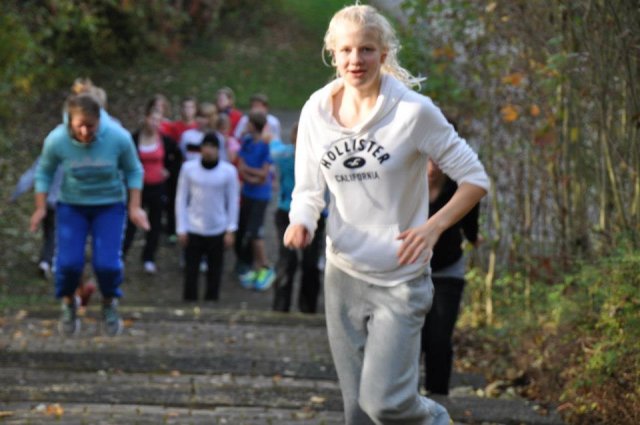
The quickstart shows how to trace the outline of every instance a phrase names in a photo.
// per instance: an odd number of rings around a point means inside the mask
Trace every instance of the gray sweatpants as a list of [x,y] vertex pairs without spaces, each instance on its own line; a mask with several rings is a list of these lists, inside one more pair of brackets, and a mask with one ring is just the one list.
[[426,425],[432,423],[431,418],[443,411],[443,407],[418,393],[420,342],[422,324],[433,300],[433,284],[427,274],[393,287],[381,287],[352,277],[328,262],[325,271],[325,310],[330,346],[341,388],[347,425],[389,425],[393,424],[414,425]]

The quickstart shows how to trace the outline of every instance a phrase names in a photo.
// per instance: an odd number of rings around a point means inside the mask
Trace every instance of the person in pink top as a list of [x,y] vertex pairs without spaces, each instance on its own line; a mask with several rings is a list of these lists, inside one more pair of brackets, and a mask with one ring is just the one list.
[[226,114],[230,120],[230,126],[225,135],[233,135],[235,131],[236,127],[243,116],[243,113],[239,110],[235,108],[235,95],[232,89],[228,87],[221,87],[216,94],[215,104],[219,114]]
[[161,134],[169,137],[173,137],[173,123],[171,120],[172,114],[171,110],[171,106],[167,97],[160,93],[154,95],[150,101],[153,105],[153,108],[160,112],[160,121],[158,125],[158,129]]
[[[164,210],[166,183],[171,173],[169,171],[182,163],[182,155],[175,142],[170,138],[161,134],[159,129],[162,119],[162,114],[156,106],[156,98],[148,102],[142,127],[132,135],[137,148],[137,152],[144,169],[144,184],[142,194],[142,206],[148,210],[150,228],[146,236],[146,242],[142,254],[142,259],[145,272],[152,274],[156,272],[155,257],[162,226],[162,214]],[[123,254],[125,257],[135,237],[136,227],[129,221],[123,245]]]

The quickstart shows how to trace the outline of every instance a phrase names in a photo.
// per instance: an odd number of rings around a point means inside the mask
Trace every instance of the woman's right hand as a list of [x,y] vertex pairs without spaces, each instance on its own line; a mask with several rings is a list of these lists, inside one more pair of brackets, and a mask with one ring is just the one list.
[[300,224],[292,224],[288,226],[285,232],[283,240],[285,247],[293,249],[301,249],[306,247],[311,241],[311,237],[308,231],[304,225]]
[[32,215],[30,219],[30,230],[31,232],[35,232],[37,231],[40,224],[45,217],[47,213],[46,208],[36,208]]

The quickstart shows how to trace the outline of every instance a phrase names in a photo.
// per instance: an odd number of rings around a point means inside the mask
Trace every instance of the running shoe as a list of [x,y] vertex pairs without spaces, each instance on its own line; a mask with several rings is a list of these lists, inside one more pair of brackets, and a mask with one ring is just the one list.
[[255,279],[255,284],[254,286],[257,291],[265,291],[269,289],[272,285],[275,279],[275,273],[273,269],[268,267],[264,267],[259,270]]
[[116,336],[120,334],[123,329],[123,322],[119,315],[117,307],[118,303],[116,299],[114,299],[108,304],[103,304],[102,311],[104,331],[108,336]]
[[61,317],[58,326],[59,333],[64,336],[72,336],[78,333],[80,329],[80,321],[77,314],[77,308],[74,296],[74,301],[70,304],[63,301],[61,308]]
[[254,289],[257,275],[253,270],[249,270],[245,272],[238,275],[239,280],[242,287],[246,289]]
[[203,259],[200,263],[199,268],[200,272],[205,273],[208,271],[208,263],[204,260]]
[[436,402],[434,402],[435,407],[433,410],[433,415],[428,425],[449,425],[453,423],[447,411],[443,406]]
[[50,264],[46,261],[42,261],[38,264],[38,268],[41,275],[46,279],[50,279],[52,276],[52,270]]
[[150,274],[156,274],[157,270],[155,263],[151,261],[145,261],[143,264],[143,266],[145,273]]

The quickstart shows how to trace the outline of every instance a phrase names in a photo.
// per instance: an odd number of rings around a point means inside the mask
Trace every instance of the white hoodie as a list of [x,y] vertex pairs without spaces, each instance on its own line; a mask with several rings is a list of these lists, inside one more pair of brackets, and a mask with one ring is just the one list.
[[295,181],[290,214],[291,224],[303,224],[312,235],[315,231],[317,219],[324,206],[324,192],[327,185],[331,193],[327,229],[327,259],[343,271],[357,278],[382,286],[392,286],[412,279],[426,272],[425,253],[412,265],[399,265],[397,255],[401,242],[397,237],[404,230],[423,224],[428,218],[427,158],[431,157],[443,171],[458,183],[466,182],[488,189],[489,179],[476,154],[457,133],[430,99],[411,90],[392,76],[383,73],[380,92],[376,105],[367,119],[351,129],[343,128],[332,116],[332,96],[344,86],[341,78],[335,80],[313,94],[304,106],[300,117],[295,160]]

